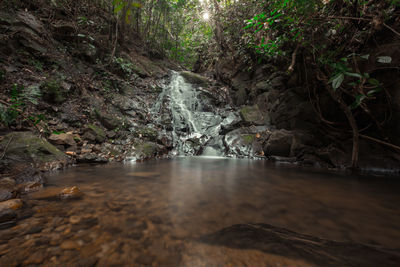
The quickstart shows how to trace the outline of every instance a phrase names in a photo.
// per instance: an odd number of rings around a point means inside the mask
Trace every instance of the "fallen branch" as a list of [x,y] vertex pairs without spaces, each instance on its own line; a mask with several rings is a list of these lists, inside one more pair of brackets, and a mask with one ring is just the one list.
[[1,161],[3,159],[9,146],[9,145],[11,142],[13,138],[13,136],[12,134],[5,148],[1,158],[0,159]]
[[368,136],[360,134],[359,135],[360,137],[368,140],[373,141],[380,144],[387,146],[400,151],[400,147],[384,141]]

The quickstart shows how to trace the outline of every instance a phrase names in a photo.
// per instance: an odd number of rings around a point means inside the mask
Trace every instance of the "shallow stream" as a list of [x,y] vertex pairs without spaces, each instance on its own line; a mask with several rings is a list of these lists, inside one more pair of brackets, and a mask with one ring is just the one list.
[[240,159],[187,157],[173,159],[127,164],[113,164],[102,166],[80,166],[48,176],[48,187],[77,185],[84,194],[83,199],[66,201],[29,200],[29,194],[26,199],[34,213],[11,228],[0,231],[0,266],[12,266],[12,262],[26,265],[38,263],[49,266],[181,266],[270,266],[270,261],[289,266],[310,266],[296,259],[274,258],[256,250],[225,248],[195,241],[205,235],[211,234],[231,225],[249,223],[265,223],[297,232],[332,240],[362,243],[400,249],[400,183],[389,178],[364,176],[360,177],[276,165],[263,161]]

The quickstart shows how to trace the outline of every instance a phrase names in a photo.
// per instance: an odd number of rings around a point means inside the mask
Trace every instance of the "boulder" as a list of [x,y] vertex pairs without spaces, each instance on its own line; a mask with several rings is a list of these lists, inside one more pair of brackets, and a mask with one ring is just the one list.
[[97,154],[83,154],[85,155],[81,155],[77,158],[77,162],[80,163],[90,163],[101,164],[108,163],[108,159],[101,156],[95,155]]
[[293,139],[293,134],[290,132],[286,130],[279,130],[272,132],[272,133],[266,144],[263,149],[264,150],[264,154],[268,156],[274,156],[289,157],[291,154],[291,150]]
[[36,136],[30,132],[14,132],[5,136],[5,137],[0,143],[0,147],[3,152],[7,146],[5,155],[5,159],[15,162],[33,162],[41,164],[43,163],[58,162],[63,164],[67,162],[67,158],[64,153],[59,150],[54,146],[48,142]]
[[157,144],[152,142],[144,142],[146,143],[136,144],[135,146],[136,158],[140,160],[153,158],[157,156],[159,150]]
[[205,77],[188,71],[182,71],[180,73],[188,83],[201,86],[204,87],[206,87],[210,85],[210,81]]
[[263,152],[262,145],[268,137],[267,130],[266,126],[256,126],[251,127],[245,127],[234,130],[230,132],[225,135],[223,141],[225,146],[227,150],[227,154],[232,156],[247,157],[254,157],[263,156]]

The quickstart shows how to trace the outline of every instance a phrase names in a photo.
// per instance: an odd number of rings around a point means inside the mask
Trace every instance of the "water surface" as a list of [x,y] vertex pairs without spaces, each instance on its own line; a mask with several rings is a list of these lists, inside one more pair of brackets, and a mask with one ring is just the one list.
[[[78,258],[96,258],[97,265],[104,266],[115,264],[138,266],[217,266],[221,263],[234,266],[263,266],[263,254],[258,251],[238,251],[230,250],[218,255],[217,250],[193,245],[193,240],[234,224],[253,223],[265,223],[302,233],[333,240],[358,242],[400,249],[400,183],[393,179],[381,177],[351,176],[343,174],[304,170],[286,166],[277,166],[264,161],[237,159],[188,157],[175,159],[126,164],[113,164],[102,166],[81,166],[50,175],[47,182],[51,186],[61,186],[76,185],[86,194],[82,199],[74,201],[35,201],[36,208],[43,207],[41,211],[24,221],[32,225],[39,220],[43,228],[34,239],[49,235],[49,239],[46,244],[30,249],[46,251],[49,264],[71,263]],[[76,247],[69,248],[65,254],[65,241],[73,241]],[[291,263],[287,265],[299,266],[308,265],[300,262]]]

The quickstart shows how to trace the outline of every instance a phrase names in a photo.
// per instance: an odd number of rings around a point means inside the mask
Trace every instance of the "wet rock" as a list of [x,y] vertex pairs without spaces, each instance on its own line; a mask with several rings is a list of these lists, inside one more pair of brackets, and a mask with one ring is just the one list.
[[144,142],[146,143],[138,144],[136,146],[136,155],[137,159],[148,159],[157,156],[158,152],[158,147],[156,143],[148,142]]
[[16,212],[14,210],[5,208],[0,210],[0,230],[2,227],[2,223],[4,227],[7,224],[3,224],[3,223],[13,221],[15,224],[15,220],[17,216]]
[[76,199],[82,197],[83,193],[76,186],[72,186],[72,187],[61,188],[55,187],[51,187],[45,188],[41,190],[30,194],[29,196],[31,199],[40,200],[48,200],[69,199]]
[[63,189],[60,194],[60,198],[63,199],[75,199],[79,198],[83,196],[83,194],[79,189],[78,187],[74,186],[70,187],[68,187]]
[[264,125],[269,123],[269,118],[264,116],[259,109],[260,108],[256,105],[252,106],[246,106],[240,109],[240,115],[243,121],[248,124],[253,125]]
[[78,242],[70,240],[65,240],[67,241],[62,242],[60,246],[61,249],[66,250],[76,250],[80,249],[80,247],[78,243]]
[[238,224],[223,229],[215,233],[200,238],[199,241],[217,246],[224,246],[232,248],[258,250],[270,254],[280,255],[284,257],[300,259],[317,266],[385,266],[397,266],[400,259],[400,251],[387,248],[371,246],[355,243],[331,241],[311,236],[300,234],[281,228],[266,224]]
[[225,135],[223,141],[225,146],[227,150],[228,155],[236,156],[255,157],[264,155],[263,148],[262,149],[263,144],[268,137],[269,136],[266,131],[268,127],[264,126],[254,126],[252,127],[241,128],[230,132]]
[[35,181],[29,181],[31,182],[26,182],[19,185],[18,186],[18,191],[22,193],[28,193],[37,191],[43,188],[43,184],[39,182]]
[[209,80],[205,77],[188,71],[182,71],[180,73],[188,83],[197,85],[205,87],[210,85],[210,84]]
[[268,141],[264,147],[264,151],[265,155],[271,156],[275,156],[288,157],[291,155],[291,150],[293,139],[293,135],[291,132],[284,130],[276,130],[278,131],[273,131]]
[[83,154],[85,155],[81,155],[77,158],[77,162],[80,163],[89,163],[102,164],[107,163],[110,161],[106,158],[101,156],[99,156],[95,154]]
[[239,125],[242,120],[239,115],[238,115],[234,112],[229,112],[229,113],[224,119],[221,123],[221,129],[220,134],[226,134],[226,133],[235,129],[238,128]]
[[23,203],[21,199],[11,199],[9,200],[8,200],[0,202],[0,210],[4,210],[8,209],[17,210],[23,207]]

